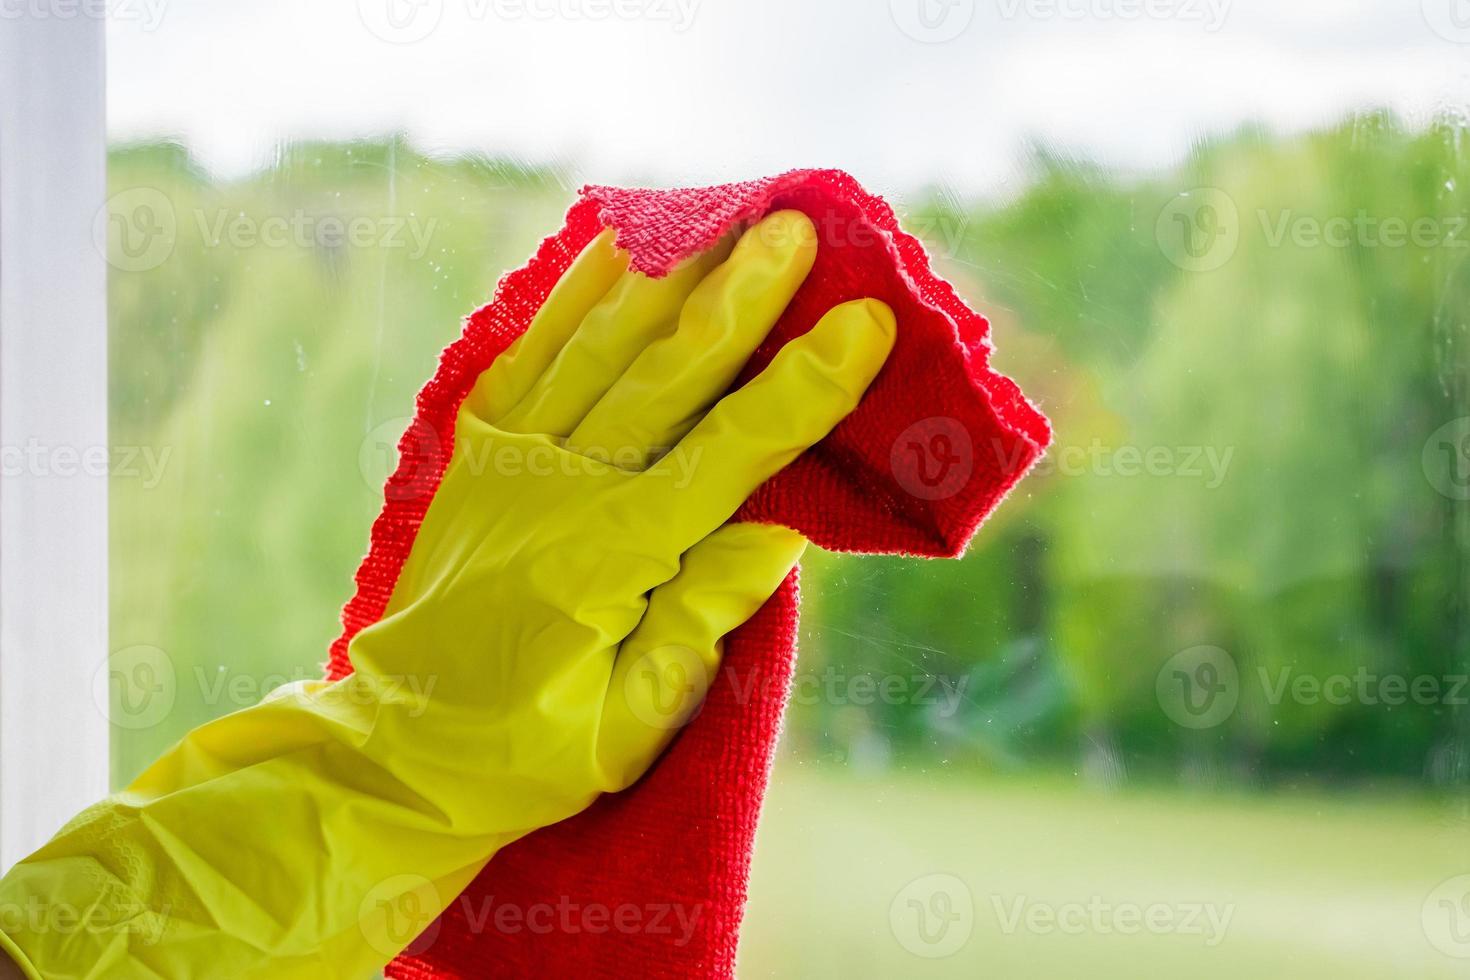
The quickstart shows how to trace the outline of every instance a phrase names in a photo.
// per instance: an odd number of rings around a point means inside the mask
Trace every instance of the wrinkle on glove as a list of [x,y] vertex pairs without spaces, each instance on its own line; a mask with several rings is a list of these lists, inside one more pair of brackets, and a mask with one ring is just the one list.
[[[453,447],[456,411],[482,372],[524,331],[562,273],[603,227],[613,227],[635,270],[661,277],[682,259],[710,248],[725,232],[780,209],[802,210],[817,228],[819,247],[813,270],[736,385],[755,375],[785,342],[807,331],[832,306],[868,296],[888,304],[898,319],[897,346],[856,412],[751,497],[735,519],[784,524],[829,550],[945,557],[960,555],[980,523],[1037,458],[1050,440],[1050,426],[1011,380],[989,369],[988,323],[932,272],[921,243],[900,230],[890,207],[840,170],[803,170],[745,183],[676,191],[585,187],[560,232],[544,241],[529,264],[503,278],[491,303],[474,313],[421,394],[379,517],[327,669],[333,679],[351,672],[346,650],[352,637],[381,617]],[[392,978],[577,976],[732,977],[756,825],[795,662],[797,594],[795,572],[758,613],[726,639],[725,658],[700,712],[646,777],[627,791],[602,797],[585,812],[507,846],[386,972]]]

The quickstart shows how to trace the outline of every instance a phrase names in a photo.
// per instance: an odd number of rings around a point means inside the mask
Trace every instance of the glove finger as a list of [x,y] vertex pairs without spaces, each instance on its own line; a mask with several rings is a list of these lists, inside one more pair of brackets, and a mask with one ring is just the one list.
[[615,231],[609,227],[587,245],[557,282],[525,332],[481,374],[465,404],[465,409],[486,422],[497,423],[529,392],[592,309],[628,271],[628,254],[614,248]]
[[622,643],[615,661],[598,732],[597,759],[609,791],[621,790],[639,778],[677,733],[695,715],[719,668],[725,635],[749,619],[777,589],[803,554],[807,541],[798,533],[776,525],[742,523],[723,526],[685,553],[676,576],[651,592],[640,626]]
[[817,252],[816,231],[809,218],[798,211],[783,211],[769,215],[743,235],[728,260],[700,283],[683,306],[675,332],[649,345],[579,424],[568,439],[568,447],[618,461],[629,468],[641,469],[678,442],[730,386],[752,353],[771,330],[810,271]]
[[727,240],[710,250],[687,260],[657,280],[632,270],[624,273],[600,301],[588,311],[565,344],[516,405],[499,419],[498,427],[508,432],[568,437],[591,408],[621,376],[641,351],[654,341],[673,332],[682,306],[698,284],[728,255],[733,242]]
[[724,397],[669,454],[624,486],[629,499],[618,503],[620,512],[640,516],[632,530],[636,542],[661,541],[679,550],[686,549],[728,520],[757,487],[830,432],[856,405],[885,362],[896,336],[896,321],[889,307],[877,300],[863,299],[833,307],[810,331],[786,345],[757,377],[738,390]]

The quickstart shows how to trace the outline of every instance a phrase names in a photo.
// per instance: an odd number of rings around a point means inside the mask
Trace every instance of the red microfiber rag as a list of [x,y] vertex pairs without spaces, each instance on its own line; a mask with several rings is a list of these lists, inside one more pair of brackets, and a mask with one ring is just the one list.
[[[526,266],[503,277],[492,301],[469,317],[462,336],[444,351],[438,371],[418,396],[417,417],[399,445],[400,458],[343,618],[344,633],[332,646],[329,675],[349,673],[348,641],[380,617],[448,459],[457,409],[480,374],[524,329],[575,256],[606,226],[613,227],[634,268],[654,277],[714,244],[725,231],[779,209],[803,210],[818,228],[819,250],[811,274],[740,380],[755,374],[782,344],[808,330],[830,307],[849,300],[874,296],[894,309],[899,327],[895,350],[856,413],[751,497],[736,518],[783,523],[829,549],[945,557],[961,554],[977,526],[1050,442],[1050,425],[1010,380],[988,369],[988,324],[932,272],[920,242],[900,230],[890,207],[840,170],[804,170],[744,183],[678,191],[585,187],[561,231],[544,241]],[[501,851],[456,902],[386,970],[391,978],[572,977],[732,977],[755,831],[795,660],[797,589],[795,572],[755,617],[728,637],[724,661],[703,708],[652,771],[631,790],[604,797],[582,814],[529,836]]]

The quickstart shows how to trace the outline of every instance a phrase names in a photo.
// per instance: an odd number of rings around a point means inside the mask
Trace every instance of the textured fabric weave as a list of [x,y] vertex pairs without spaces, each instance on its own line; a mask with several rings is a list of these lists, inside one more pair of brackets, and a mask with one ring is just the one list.
[[[729,229],[785,207],[810,216],[820,238],[816,263],[806,282],[737,384],[759,371],[783,343],[809,329],[832,305],[868,296],[887,302],[900,324],[895,350],[856,413],[749,499],[736,518],[782,523],[831,549],[944,557],[961,554],[977,527],[1050,442],[1049,424],[1010,380],[989,370],[988,324],[932,272],[921,244],[900,230],[890,207],[839,170],[806,170],[744,183],[677,191],[585,187],[561,231],[544,241],[528,265],[503,277],[491,302],[472,315],[418,399],[416,420],[400,442],[398,470],[387,480],[385,499],[327,668],[334,679],[351,671],[346,649],[354,634],[380,617],[449,457],[456,411],[478,376],[522,331],[576,255],[604,227],[613,226],[635,269],[659,277],[684,257],[707,248]],[[727,639],[725,660],[701,711],[652,771],[633,788],[507,847],[387,973],[395,978],[732,976],[756,825],[795,663],[797,593],[795,572],[757,615]]]

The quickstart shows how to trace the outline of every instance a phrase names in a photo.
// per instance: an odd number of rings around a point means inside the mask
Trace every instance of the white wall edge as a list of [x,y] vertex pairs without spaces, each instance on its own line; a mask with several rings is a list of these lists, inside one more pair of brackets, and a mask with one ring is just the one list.
[[104,20],[80,4],[62,17],[59,5],[18,7],[0,20],[0,871],[45,841],[78,810],[107,793],[110,750],[105,698],[93,696],[98,669],[107,690],[107,479],[93,467],[61,476],[70,453],[107,452],[106,262],[94,243],[94,223],[106,201]]

